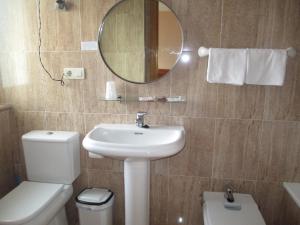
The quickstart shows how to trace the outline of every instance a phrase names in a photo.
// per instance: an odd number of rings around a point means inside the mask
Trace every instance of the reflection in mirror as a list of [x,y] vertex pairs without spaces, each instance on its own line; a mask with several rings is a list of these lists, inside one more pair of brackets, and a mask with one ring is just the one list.
[[176,15],[164,3],[154,0],[123,0],[115,5],[108,13],[104,19],[100,29],[98,42],[101,55],[108,68],[115,74],[124,80],[136,83],[147,83],[156,80],[165,75],[172,69],[180,57],[183,43],[182,30]]

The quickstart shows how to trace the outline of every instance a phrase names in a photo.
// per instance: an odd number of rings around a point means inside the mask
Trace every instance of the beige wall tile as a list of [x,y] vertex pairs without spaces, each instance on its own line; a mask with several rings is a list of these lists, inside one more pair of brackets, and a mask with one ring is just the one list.
[[262,87],[251,85],[240,87],[233,86],[227,85],[219,85],[218,88],[217,107],[217,111],[216,116],[223,118],[230,118],[253,119],[262,119],[263,115],[265,94],[265,89]]
[[44,103],[45,95],[44,90],[45,86],[45,82],[46,78],[41,74],[41,69],[38,58],[38,54],[34,53],[27,53],[22,56],[24,58],[25,62],[25,67],[23,72],[22,70],[16,71],[20,73],[19,76],[20,77],[26,76],[26,81],[22,88],[23,89],[25,89],[20,93],[25,97],[23,97],[25,101],[26,105],[25,105],[23,110],[37,111],[41,111],[45,109],[45,101]]
[[10,114],[10,110],[6,110],[4,111],[0,111],[0,122],[1,126],[0,135],[0,158],[3,162],[7,161],[12,162],[13,158],[13,152],[11,148],[11,144],[10,137],[11,132],[9,116]]
[[295,92],[294,103],[295,107],[294,105],[295,113],[295,118],[298,122],[300,119],[300,80],[299,75],[296,79],[296,87]]
[[[1,166],[0,169],[0,198],[1,198],[11,191],[15,186],[14,173],[14,168],[10,166],[9,167],[5,167]],[[1,160],[0,163],[2,163]]]
[[37,5],[37,1],[33,0],[21,1],[23,0],[18,0],[18,4],[22,7],[21,10],[22,10],[20,15],[22,16],[20,20],[17,22],[22,22],[23,24],[22,26],[18,25],[19,29],[21,29],[23,37],[24,37],[24,50],[30,51],[34,51],[36,52],[38,48],[38,26]]
[[35,130],[41,130],[44,128],[45,124],[45,113],[43,112],[18,112],[17,114],[18,126],[19,130],[19,134],[22,135],[30,131]]
[[175,175],[182,175],[208,177],[212,176],[212,162],[214,142],[215,124],[215,120],[211,119],[199,119],[193,118],[191,119],[185,119],[184,124],[186,131],[186,145],[183,151],[175,156],[170,158],[170,174]]
[[219,46],[219,42],[221,27],[222,1],[216,0],[201,0],[203,1],[191,0],[185,2],[187,3],[179,3],[178,4],[179,0],[173,0],[175,9],[180,6],[182,11],[179,15],[179,19],[182,23],[183,29],[186,34],[186,40],[184,46],[185,48],[190,49],[197,51],[200,46],[212,46],[217,47]]
[[14,153],[14,146],[15,148],[13,141],[14,141],[11,137],[15,134],[12,132],[17,132],[12,129],[13,128],[10,123],[10,118],[11,110],[3,110],[5,111],[0,111],[0,125],[1,123],[0,130],[0,199],[15,187],[15,178],[13,157]]
[[[266,104],[264,118],[270,120],[295,120],[299,121],[299,98],[300,88],[298,82],[300,68],[299,67],[299,56],[293,59],[289,57],[288,62],[285,83],[283,87],[271,87],[267,88],[266,97]],[[268,39],[272,41],[272,45],[268,47],[283,48],[287,48],[287,46],[292,46],[299,49],[300,43],[299,38],[294,38],[300,35],[300,30],[296,28],[299,26],[299,19],[300,15],[299,12],[300,8],[298,0],[279,1],[281,0],[273,0],[269,2],[267,20],[265,27],[271,28]]]
[[279,181],[300,181],[299,172],[299,166],[300,162],[299,153],[300,146],[299,135],[299,130],[300,128],[299,123],[289,122],[265,122],[263,125],[263,130],[260,151],[259,175],[259,179],[276,182]]
[[[177,115],[183,114],[188,116],[197,117],[197,116],[204,117],[215,117],[216,112],[217,90],[217,85],[211,84],[206,83],[206,77],[207,59],[201,59],[199,60],[198,56],[193,54],[194,59],[192,59],[191,64],[187,65],[187,67],[181,66],[181,68],[178,72],[176,69],[173,73],[174,80],[172,80],[172,94],[187,96],[187,101],[185,105],[180,104],[176,105],[172,104],[172,114]],[[183,92],[186,91],[186,94]]]
[[43,93],[45,87],[44,82],[45,77],[41,76],[40,66],[38,60],[38,55],[34,53],[24,52],[18,53],[10,53],[0,54],[0,63],[1,67],[0,71],[4,96],[3,102],[8,102],[15,105],[18,110],[31,110],[40,111],[44,110],[45,106],[44,101],[44,91]]
[[243,179],[252,180],[256,180],[258,175],[259,167],[259,152],[260,154],[259,144],[261,143],[262,129],[262,122],[260,121],[249,121],[247,127],[247,133],[245,134],[246,138],[244,147],[243,162],[243,170],[242,168],[243,175]]
[[[169,75],[171,79],[171,86],[170,95],[173,96],[187,96],[188,94],[189,77],[191,76],[189,72],[188,66],[187,64],[185,65],[179,61],[178,64],[181,64],[176,66],[175,67],[173,71],[169,73]],[[177,115],[175,116],[184,115],[186,110],[187,104],[187,102],[185,103],[175,104],[171,104],[170,107],[171,115]],[[189,99],[188,101],[190,101],[190,97]]]
[[85,120],[85,133],[87,133],[95,127],[93,126],[95,126],[102,123],[119,123],[121,124],[126,123],[126,115],[120,115],[114,114],[116,115],[108,114],[84,114]]
[[272,224],[279,225],[281,211],[282,209],[282,204],[284,191],[281,183],[257,182],[257,196],[256,200],[258,204],[260,210],[266,222],[266,224]]
[[151,175],[151,185],[150,190],[151,188],[150,199],[150,224],[153,225],[163,225],[167,224],[167,219],[168,219],[167,215],[168,211],[167,209],[168,205],[168,187],[169,181],[168,176],[156,175]]
[[45,129],[52,130],[57,130],[72,131],[76,131],[80,133],[80,134],[82,138],[85,133],[84,119],[83,114],[77,113],[49,113],[47,112],[45,116],[46,118],[45,125]]
[[233,192],[240,192],[240,180],[224,179],[220,179],[212,178],[211,181],[211,185],[210,187],[211,191],[219,192],[223,192],[228,188],[232,188]]
[[215,105],[217,92],[215,86],[207,84],[205,80],[207,60],[198,58],[197,51],[200,46],[206,46],[219,47],[219,43],[221,27],[221,7],[222,9],[221,1],[216,0],[210,1],[211,0],[197,1],[193,0],[182,2],[184,1],[172,0],[172,7],[178,14],[179,20],[181,21],[184,34],[184,50],[189,50],[194,52],[186,52],[191,55],[191,60],[187,65],[179,61],[172,72],[171,94],[187,96],[187,104],[175,104],[171,105],[172,109],[171,114],[176,115],[203,116],[207,117],[215,115],[216,103]]
[[121,173],[114,173],[101,170],[88,170],[89,184],[88,182],[89,187],[102,187],[111,189],[114,192],[115,196],[115,204],[114,213],[115,215],[114,220],[114,224],[119,225],[125,224],[124,223],[125,218],[124,215],[125,211],[124,206],[125,202],[124,201],[124,189],[123,174]]
[[81,37],[82,41],[86,41],[97,40],[98,36],[98,30],[102,22],[102,20],[105,15],[111,7],[115,4],[115,0],[105,0],[101,1],[95,0],[81,0],[80,2],[81,28]]
[[[46,111],[55,112],[83,112],[84,108],[83,95],[83,80],[65,80],[65,86],[61,86],[59,82],[54,82],[50,80],[49,76],[43,71],[43,76],[48,76],[46,79],[45,92]],[[65,68],[76,67],[74,68],[82,67],[81,57],[80,53],[71,52],[57,53],[59,52],[52,53],[43,53],[42,56],[44,63],[46,67],[55,79],[61,79],[63,73],[63,69]]]
[[211,180],[211,191],[222,192],[223,192],[228,188],[232,188],[233,192],[240,193],[251,194],[255,199],[256,193],[256,181],[244,180],[240,180],[222,179],[218,179],[214,178],[212,179]]
[[182,217],[184,222],[182,224],[190,225],[197,224],[201,224],[203,223],[201,202],[202,198],[202,192],[208,190],[209,190],[209,179],[203,179],[195,177],[181,176],[171,176],[169,182],[169,197],[167,211],[168,209],[168,223],[166,223],[170,225],[177,224],[178,218]]
[[249,1],[245,0],[223,0],[223,15],[222,19],[221,42],[221,47],[230,48],[251,48],[256,47],[258,30],[260,6],[258,0]]
[[[126,83],[126,97],[130,98],[134,97],[137,98],[140,96],[170,96],[170,76],[166,76],[156,81],[148,84],[142,85],[138,85],[130,83]],[[127,107],[127,112],[130,113],[135,113],[139,111],[146,111],[150,113],[151,114],[162,114],[166,115],[170,114],[170,105],[167,103],[146,103],[128,102]]]
[[85,188],[88,187],[88,175],[87,170],[81,170],[81,173],[78,178],[74,181],[73,186],[74,189],[73,194],[69,201],[67,202],[66,206],[66,210],[69,224],[76,224],[79,219],[78,217],[78,213],[75,201],[74,200],[79,193]]
[[118,95],[125,96],[125,83],[118,78],[114,77],[105,65],[100,57],[99,53],[91,52],[86,53],[82,53],[82,63],[86,73],[86,80],[84,80],[84,87],[83,87],[85,112],[104,113],[126,113],[126,105],[118,102],[112,102],[100,101],[105,97],[106,81],[112,80],[116,82],[116,87]]
[[287,67],[285,81],[284,86],[278,87],[268,87],[266,90],[266,102],[264,116],[265,120],[295,120],[299,121],[299,111],[300,113],[299,104],[299,95],[300,91],[299,84],[299,79],[300,65],[299,67],[300,60],[298,56],[297,58],[293,59],[289,58],[287,63]]
[[43,112],[17,112],[16,115],[17,124],[18,130],[18,134],[16,138],[18,138],[19,142],[19,147],[18,151],[15,152],[15,163],[20,164],[25,164],[25,162],[22,145],[21,140],[21,136],[24,134],[33,130],[43,130],[45,125],[45,113]]
[[300,17],[299,11],[300,9],[299,2],[296,0],[289,0],[285,1],[275,0],[271,0],[269,8],[271,8],[269,16],[269,22],[266,26],[273,28],[271,32],[272,45],[277,46],[282,48],[286,48],[288,46],[294,46],[298,49],[300,43],[299,39],[295,37],[300,35],[300,31],[296,28],[300,26],[298,22]]
[[56,9],[55,4],[50,0],[46,0],[41,2],[41,14],[42,30],[41,34],[42,40],[42,51],[76,51],[80,50],[80,0],[68,0],[69,10],[64,11]]
[[255,179],[257,175],[258,164],[257,157],[257,148],[260,138],[259,132],[261,127],[260,122],[252,121],[220,119],[221,120],[217,120],[216,129],[216,134],[214,155],[213,168],[213,177],[218,178],[239,179],[244,178],[248,178]]
[[26,167],[24,163],[20,164],[15,164],[14,169],[15,176],[20,177],[18,178],[22,181],[28,180],[27,177]]
[[14,0],[10,1],[5,1],[1,2],[1,10],[0,8],[1,22],[0,33],[5,35],[1,35],[0,40],[0,52],[4,52],[17,51],[21,52],[25,50],[31,50],[36,49],[37,45],[37,23],[36,8],[35,1],[33,0],[24,1],[20,0]]
[[283,213],[281,213],[280,224],[293,224],[298,225],[300,224],[299,209],[298,205],[295,202],[289,194],[285,191],[284,196],[283,203],[282,207]]

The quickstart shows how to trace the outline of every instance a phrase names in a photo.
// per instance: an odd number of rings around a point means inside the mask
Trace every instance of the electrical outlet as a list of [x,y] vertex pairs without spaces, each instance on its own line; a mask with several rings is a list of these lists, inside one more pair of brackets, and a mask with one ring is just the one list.
[[85,77],[84,68],[64,68],[64,79],[85,79]]
[[81,42],[81,51],[94,51],[98,50],[98,45],[97,41],[84,41],[86,42]]

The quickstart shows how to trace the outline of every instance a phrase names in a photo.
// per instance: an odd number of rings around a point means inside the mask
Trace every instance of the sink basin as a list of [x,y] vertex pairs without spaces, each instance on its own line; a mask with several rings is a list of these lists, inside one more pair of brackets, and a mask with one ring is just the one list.
[[185,129],[181,126],[152,126],[147,129],[138,127],[134,124],[99,124],[86,135],[83,141],[83,147],[90,153],[101,156],[120,159],[124,159],[125,213],[125,225],[149,225],[149,213],[150,209],[149,205],[150,187],[150,160],[158,159],[174,155],[183,149],[185,142]]
[[121,159],[133,158],[154,159],[162,158],[171,156],[179,152],[184,147],[185,141],[185,132],[183,126],[152,126],[148,129],[144,128],[140,128],[132,124],[100,124],[87,134],[83,141],[84,148],[91,152],[105,157],[109,157]]

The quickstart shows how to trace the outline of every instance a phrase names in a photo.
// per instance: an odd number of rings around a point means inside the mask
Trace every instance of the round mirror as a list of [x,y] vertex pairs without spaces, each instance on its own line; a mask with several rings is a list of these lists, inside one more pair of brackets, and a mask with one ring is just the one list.
[[103,22],[99,30],[98,44],[101,55],[106,65],[114,74],[127,81],[135,83],[148,83],[158,79],[168,73],[175,65],[180,57],[182,51],[183,39],[182,30],[179,22],[174,12],[163,3],[155,0],[123,0],[112,7],[104,18]]

